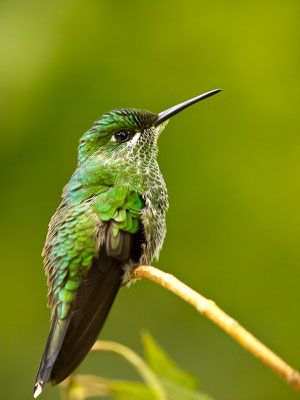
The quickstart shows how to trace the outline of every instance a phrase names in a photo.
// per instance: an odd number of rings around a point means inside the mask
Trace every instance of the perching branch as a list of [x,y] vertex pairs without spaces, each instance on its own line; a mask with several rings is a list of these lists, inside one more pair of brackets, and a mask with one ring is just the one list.
[[226,332],[244,347],[279,375],[289,384],[300,392],[300,373],[294,369],[256,338],[236,321],[218,307],[215,302],[204,297],[186,285],[170,274],[163,272],[152,266],[139,266],[131,271],[130,279],[137,279],[144,278],[152,281],[171,291],[188,303],[195,307],[197,311],[204,315]]

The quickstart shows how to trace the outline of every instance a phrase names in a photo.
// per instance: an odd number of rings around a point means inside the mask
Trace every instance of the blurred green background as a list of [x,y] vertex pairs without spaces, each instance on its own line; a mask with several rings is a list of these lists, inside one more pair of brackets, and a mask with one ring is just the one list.
[[[119,106],[143,108],[157,112],[205,91],[222,86],[224,92],[185,111],[172,119],[159,141],[159,160],[169,191],[168,233],[158,266],[176,276],[215,301],[292,365],[300,369],[300,311],[300,185],[299,94],[300,84],[299,19],[300,4],[298,0],[222,1],[146,1],[54,0],[50,2],[1,0],[0,8],[1,218],[1,337],[0,394],[2,399],[31,399],[33,383],[48,331],[50,313],[46,308],[46,284],[40,255],[50,218],[60,201],[61,191],[76,165],[78,139],[102,113]],[[145,327],[177,362],[199,378],[201,388],[219,400],[289,400],[299,398],[295,392],[218,328],[176,297],[150,282],[143,281],[121,290],[102,334],[102,338],[119,341],[141,352],[140,331]],[[120,378],[136,378],[134,372],[122,361],[111,356],[89,355],[79,371]],[[58,388],[47,387],[42,398],[52,400],[60,398]]]

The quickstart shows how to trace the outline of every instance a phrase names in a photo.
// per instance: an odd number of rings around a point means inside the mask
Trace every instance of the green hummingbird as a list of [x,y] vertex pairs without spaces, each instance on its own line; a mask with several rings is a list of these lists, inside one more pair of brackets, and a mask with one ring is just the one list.
[[119,288],[127,283],[130,269],[143,264],[150,264],[153,258],[158,258],[166,232],[165,214],[168,208],[168,196],[166,186],[157,161],[157,142],[159,135],[168,123],[168,119],[191,105],[217,93],[222,89],[216,89],[174,106],[158,114],[142,110],[121,108],[104,114],[80,139],[78,151],[78,165],[68,184],[64,187],[61,203],[51,220],[43,252],[45,270],[48,286],[48,307],[52,308],[50,330],[34,386],[34,398],[39,395],[48,381],[55,385],[66,379],[83,360],[95,342],[109,312]]

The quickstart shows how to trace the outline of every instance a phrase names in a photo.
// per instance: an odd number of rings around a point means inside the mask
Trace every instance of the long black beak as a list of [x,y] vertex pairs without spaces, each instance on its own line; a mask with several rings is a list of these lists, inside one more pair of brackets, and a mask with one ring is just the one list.
[[175,115],[183,110],[188,107],[219,92],[223,89],[216,89],[211,91],[210,91],[193,98],[174,106],[158,114],[158,118],[154,124],[154,126],[158,126],[159,125],[163,122],[167,120],[171,117]]

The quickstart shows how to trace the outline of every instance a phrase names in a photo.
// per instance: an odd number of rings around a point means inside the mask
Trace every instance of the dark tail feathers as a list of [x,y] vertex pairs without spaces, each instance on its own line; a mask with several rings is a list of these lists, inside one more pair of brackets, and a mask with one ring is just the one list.
[[96,260],[95,258],[88,274],[83,280],[78,290],[74,306],[70,315],[66,320],[59,320],[54,316],[44,354],[39,369],[34,387],[34,397],[37,397],[41,392],[45,384],[50,380],[53,385],[58,384],[69,376],[81,362],[87,354],[95,342],[108,314],[120,286],[123,273],[122,264],[120,261],[109,257],[104,250]]

